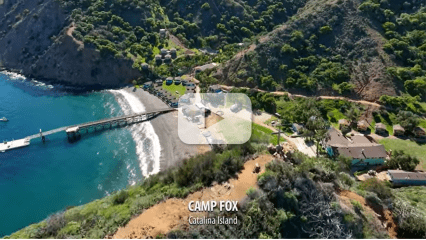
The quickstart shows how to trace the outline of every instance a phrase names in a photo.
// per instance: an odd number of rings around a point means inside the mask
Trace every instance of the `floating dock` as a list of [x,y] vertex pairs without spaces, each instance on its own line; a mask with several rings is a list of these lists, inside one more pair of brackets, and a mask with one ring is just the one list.
[[30,145],[30,140],[25,138],[23,139],[16,140],[10,141],[5,141],[2,143],[0,143],[0,152],[6,152],[4,151],[20,148],[25,147],[29,145]]

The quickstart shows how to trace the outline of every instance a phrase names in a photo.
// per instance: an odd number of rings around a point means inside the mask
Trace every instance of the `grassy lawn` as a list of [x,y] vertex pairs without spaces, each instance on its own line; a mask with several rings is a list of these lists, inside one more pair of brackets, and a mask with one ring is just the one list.
[[426,145],[421,145],[415,142],[409,140],[391,139],[383,139],[379,141],[379,142],[384,145],[387,151],[391,149],[393,150],[391,151],[400,150],[404,150],[406,153],[416,157],[420,160],[420,164],[418,165],[422,167],[422,169],[426,169]]
[[[183,95],[185,94],[186,89],[182,84],[176,85],[174,83],[170,85],[166,85],[166,83],[164,80],[163,85],[163,89],[168,91],[174,96],[178,98]],[[180,93],[178,95],[176,92],[176,91]]]
[[[270,129],[260,125],[253,123],[252,124],[252,135],[258,136],[261,137],[269,137],[270,139],[270,143],[274,144],[272,145],[277,145],[278,140],[278,136],[276,135],[272,135],[273,130]],[[286,141],[282,136],[280,139],[280,143],[282,143]]]
[[339,129],[338,121],[341,119],[346,119],[346,116],[341,112],[337,109],[332,109],[334,110],[329,111],[327,115],[328,120],[333,127],[337,129]]

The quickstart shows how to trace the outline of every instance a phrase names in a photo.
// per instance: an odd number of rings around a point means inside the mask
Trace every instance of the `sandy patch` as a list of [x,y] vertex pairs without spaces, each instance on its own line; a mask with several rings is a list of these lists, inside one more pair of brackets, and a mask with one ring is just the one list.
[[269,155],[261,155],[257,159],[248,161],[244,165],[244,169],[238,174],[238,178],[232,179],[228,182],[221,184],[217,184],[211,187],[200,190],[189,195],[184,199],[169,199],[146,210],[140,215],[129,222],[126,226],[119,229],[112,238],[153,238],[161,234],[165,234],[180,225],[188,225],[188,216],[197,216],[189,212],[188,205],[189,201],[230,200],[240,200],[246,196],[246,191],[251,187],[256,187],[258,174],[252,173],[257,162],[261,167],[261,174],[264,170],[265,164],[273,160],[273,157]]
[[215,124],[224,119],[224,118],[215,113],[212,112],[205,120],[205,124],[206,128],[210,128],[209,127],[214,125]]

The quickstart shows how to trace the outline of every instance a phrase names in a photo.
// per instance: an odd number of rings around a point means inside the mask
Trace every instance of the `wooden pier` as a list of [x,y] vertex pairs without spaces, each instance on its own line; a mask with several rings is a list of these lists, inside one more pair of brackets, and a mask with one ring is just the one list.
[[45,136],[53,134],[64,131],[66,132],[69,141],[73,142],[81,138],[81,134],[85,134],[113,128],[126,126],[132,124],[138,123],[149,120],[158,115],[168,112],[174,111],[177,109],[170,108],[152,111],[116,117],[89,122],[76,125],[68,126],[55,129],[45,132],[40,131],[40,133],[35,134],[22,139],[8,142],[6,141],[0,144],[0,152],[5,152],[5,151],[22,147],[25,147],[29,145],[31,140],[36,138],[40,138],[44,141]]
[[25,147],[29,145],[30,145],[30,140],[26,139],[21,139],[17,140],[9,141],[4,141],[4,142],[0,144],[0,152],[6,152],[4,151],[20,148]]

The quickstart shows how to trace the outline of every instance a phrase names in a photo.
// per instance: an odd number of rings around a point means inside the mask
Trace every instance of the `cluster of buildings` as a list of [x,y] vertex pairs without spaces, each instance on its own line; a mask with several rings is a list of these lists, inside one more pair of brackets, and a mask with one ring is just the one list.
[[[389,134],[385,124],[379,122],[375,124],[374,129],[376,134],[385,135],[385,134]],[[426,139],[426,131],[424,128],[420,127],[416,127],[413,131],[414,136],[417,138],[422,139]],[[393,135],[396,136],[404,136],[405,134],[405,130],[401,125],[397,124],[393,126]],[[361,132],[364,132],[368,130],[369,126],[369,125],[366,120],[361,120],[357,122],[357,130]],[[340,119],[338,123],[339,123],[339,128],[341,129],[345,127],[350,127],[350,124],[348,120],[344,119]]]
[[160,50],[160,54],[155,55],[155,60],[156,64],[160,65],[164,63],[167,64],[171,64],[173,58],[174,60],[177,56],[177,51],[175,48],[167,49],[163,48]]
[[195,93],[196,91],[196,85],[192,82],[188,80],[184,80],[180,77],[173,78],[169,77],[164,80],[162,79],[158,79],[153,82],[154,81],[149,81],[144,83],[143,88],[145,90],[156,96],[162,100],[171,107],[178,107],[178,98],[173,94],[169,91],[164,89],[163,87],[164,81],[166,85],[171,85],[173,84],[178,85],[182,84],[186,89],[185,93]]
[[[384,165],[386,160],[390,158],[390,153],[386,152],[384,146],[375,142],[372,138],[361,134],[355,134],[348,138],[344,136],[341,132],[333,128],[329,129],[329,139],[321,143],[330,157],[335,157],[341,155],[351,159],[352,167],[358,169],[367,168],[370,166],[379,166]],[[393,186],[403,186],[426,185],[426,173],[417,171],[412,172],[400,170],[386,170],[387,179],[392,183]]]
[[352,167],[362,167],[378,165],[382,165],[386,162],[384,161],[390,156],[386,151],[384,146],[375,142],[372,138],[361,134],[355,134],[349,138],[345,137],[342,133],[334,128],[330,128],[329,133],[329,137],[325,142],[324,140],[322,144],[327,153],[331,157],[335,157],[341,155],[351,159]]

